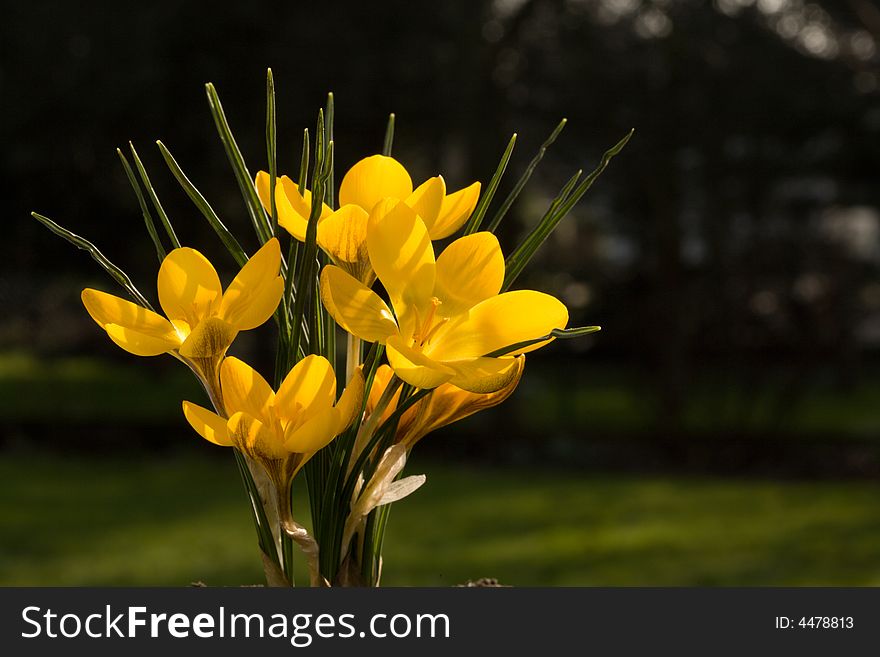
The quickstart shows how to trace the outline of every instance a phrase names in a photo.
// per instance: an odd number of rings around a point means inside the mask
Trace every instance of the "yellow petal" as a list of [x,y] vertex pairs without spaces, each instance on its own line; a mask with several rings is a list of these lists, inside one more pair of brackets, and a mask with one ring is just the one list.
[[180,345],[180,341],[176,337],[159,337],[115,324],[106,324],[104,328],[111,340],[119,346],[130,353],[140,356],[153,356],[172,351]]
[[100,326],[105,327],[108,323],[135,330],[141,333],[155,337],[177,342],[176,347],[180,342],[174,327],[167,319],[154,312],[133,303],[110,294],[86,287],[81,294],[82,301],[89,314]]
[[517,377],[520,368],[517,359],[512,357],[496,358],[481,357],[462,361],[445,361],[445,365],[455,370],[456,374],[450,381],[451,384],[469,392],[483,394],[495,392],[506,387],[513,378]]
[[[308,220],[311,210],[311,192],[306,188],[301,196],[296,183],[286,176],[282,176],[276,184],[276,207],[278,214],[279,224],[296,239],[300,241],[305,241]],[[333,211],[326,204],[322,204],[322,209],[319,222]]]
[[336,378],[330,362],[323,356],[309,355],[298,362],[289,372],[279,388],[275,398],[274,407],[279,417],[301,423],[327,408],[332,407],[336,400]]
[[256,459],[282,459],[289,454],[284,448],[282,438],[257,419],[244,412],[237,412],[230,417],[227,423],[227,427],[232,440],[243,451]]
[[211,317],[196,324],[179,349],[180,355],[190,359],[216,359],[222,357],[237,335],[237,330],[227,322],[217,317]]
[[261,375],[243,361],[233,357],[227,357],[222,364],[220,370],[221,393],[226,413],[230,415],[241,411],[256,419],[267,422],[271,419],[269,410],[274,401],[274,394],[270,386]]
[[340,205],[354,204],[358,205],[368,212],[381,200],[385,198],[406,199],[413,191],[411,178],[405,168],[393,158],[382,155],[373,155],[358,162],[346,173],[340,185],[339,194]]
[[371,282],[372,274],[366,242],[367,229],[369,214],[358,205],[345,205],[318,224],[317,243],[333,260],[339,266],[366,285]]
[[194,326],[202,319],[213,313],[220,301],[222,290],[216,271],[209,261],[199,252],[187,247],[172,250],[163,261],[158,274],[158,293],[160,304],[170,320],[185,320],[190,326]]
[[441,316],[451,317],[465,312],[478,303],[499,293],[504,279],[504,258],[497,238],[490,232],[479,232],[457,239],[448,246],[437,259],[436,270],[435,295],[442,301],[437,311]]
[[362,368],[356,369],[338,402],[335,407],[339,412],[339,425],[336,432],[340,433],[350,426],[360,411],[363,401],[365,381]]
[[392,312],[380,297],[340,268],[329,264],[322,271],[320,281],[320,290],[323,303],[338,324],[350,333],[368,342],[377,342],[384,343],[389,336],[397,333],[397,326]]
[[455,374],[454,370],[427,357],[422,353],[406,345],[399,336],[391,336],[386,343],[386,351],[390,366],[403,381],[419,388],[433,388],[450,380]]
[[337,429],[340,423],[340,412],[335,408],[329,407],[319,413],[300,426],[290,425],[284,435],[284,446],[287,451],[304,454],[313,454],[331,442],[337,434]]
[[429,179],[413,191],[411,195],[405,199],[406,204],[415,211],[425,224],[429,232],[438,218],[445,195],[445,183],[441,175]]
[[250,330],[265,323],[272,315],[277,307],[283,292],[284,284],[283,280],[278,274],[280,267],[281,255],[279,242],[275,237],[265,243],[245,264],[222,296],[218,316],[239,330]]
[[[271,213],[271,205],[270,200],[271,196],[270,189],[270,173],[261,170],[256,173],[255,180],[255,186],[262,205],[267,213]],[[276,177],[276,189],[279,185],[279,181]]]
[[[568,320],[568,310],[558,299],[540,292],[528,290],[518,290],[491,297],[471,308],[468,314],[449,322],[431,342],[430,357],[444,361],[463,360],[482,356],[516,343],[542,337],[555,328],[564,328]],[[541,346],[537,344],[514,353],[525,353]]]
[[370,216],[367,238],[370,260],[374,270],[388,292],[393,305],[400,315],[405,308],[414,306],[424,311],[428,310],[434,287],[435,263],[433,248],[425,225],[415,212],[403,202],[386,201],[376,206]]
[[203,438],[219,446],[232,446],[233,444],[227,428],[227,420],[209,410],[185,400],[182,405],[186,419],[195,431]]
[[511,395],[519,383],[525,365],[525,356],[515,358],[515,370],[513,375],[504,387],[494,392],[486,394],[479,394],[460,389],[451,383],[444,384],[435,389],[430,396],[416,404],[414,413],[406,412],[398,425],[398,441],[410,447],[428,433],[478,412],[501,403]]
[[440,240],[453,234],[468,220],[478,202],[481,186],[478,181],[468,187],[446,196],[441,207],[438,218],[430,228],[431,240]]

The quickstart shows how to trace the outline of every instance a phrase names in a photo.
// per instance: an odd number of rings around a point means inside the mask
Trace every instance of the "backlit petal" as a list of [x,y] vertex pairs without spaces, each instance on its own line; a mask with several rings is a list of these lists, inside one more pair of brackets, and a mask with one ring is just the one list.
[[412,306],[427,311],[433,293],[435,272],[435,262],[433,248],[425,225],[412,209],[403,202],[386,201],[376,206],[370,216],[367,241],[370,258],[374,270],[388,292],[395,309],[400,314],[404,308]]
[[323,356],[309,355],[298,362],[287,375],[279,388],[275,398],[274,407],[278,416],[299,423],[332,406],[336,401],[336,378],[330,362]]
[[289,452],[305,454],[311,454],[318,451],[332,441],[337,434],[337,430],[340,423],[340,413],[336,408],[330,407],[322,411],[298,427],[291,425],[285,433],[284,447]]
[[463,313],[481,301],[497,295],[501,289],[504,278],[504,258],[497,238],[490,232],[479,232],[457,239],[448,246],[437,259],[436,268],[435,294],[442,302],[437,311],[441,316],[450,317]]
[[[305,241],[308,220],[311,210],[311,192],[306,188],[301,196],[296,183],[286,176],[282,176],[276,184],[276,205],[279,223],[290,234],[299,241]],[[322,209],[319,221],[333,212],[326,204],[322,204]]]
[[219,446],[229,446],[233,444],[227,428],[227,420],[209,410],[185,400],[182,405],[185,417],[194,430],[203,438]]
[[218,276],[213,266],[200,252],[187,247],[172,250],[162,262],[158,275],[158,294],[160,303],[167,317],[172,320],[181,319],[193,327],[202,319],[213,313],[220,301],[222,290]]
[[104,328],[111,340],[125,350],[135,355],[144,356],[153,356],[172,351],[181,344],[177,336],[159,337],[115,324],[106,324]]
[[227,423],[228,430],[232,440],[242,451],[257,459],[281,459],[287,456],[288,452],[284,448],[281,436],[275,434],[272,430],[257,419],[244,412],[237,412],[230,417]]
[[90,315],[102,328],[108,324],[114,324],[139,331],[139,332],[159,338],[175,339],[176,333],[174,327],[167,319],[148,309],[113,295],[86,287],[81,294],[82,302]]
[[458,361],[448,362],[443,363],[455,371],[455,376],[449,380],[451,384],[469,392],[483,394],[495,392],[507,386],[511,380],[518,376],[520,368],[516,359],[511,357],[499,358],[481,358]]
[[240,411],[262,421],[270,422],[269,408],[274,403],[274,394],[270,386],[261,375],[243,361],[233,357],[226,357],[223,362],[220,369],[221,392],[226,413],[230,415]]
[[283,292],[284,283],[279,274],[281,257],[279,241],[275,238],[271,238],[245,264],[224,293],[217,314],[239,330],[250,330],[265,323],[272,315],[277,307]]
[[[271,213],[270,192],[270,173],[263,171],[258,171],[255,177],[255,186],[262,205],[267,214]],[[276,189],[280,184],[279,180],[276,176]]]
[[399,336],[393,336],[386,342],[386,351],[390,366],[403,381],[419,388],[433,388],[448,381],[455,375],[455,371],[441,363],[432,360],[420,352],[406,345]]
[[373,155],[358,162],[346,173],[340,185],[339,194],[340,205],[354,204],[358,205],[368,212],[381,200],[385,198],[406,199],[413,191],[411,178],[405,168],[393,158],[382,155]]
[[438,218],[445,195],[445,183],[441,175],[427,180],[412,192],[410,196],[405,199],[406,204],[415,211],[422,220],[430,233],[433,226]]
[[[516,343],[541,337],[549,333],[553,328],[564,328],[568,320],[568,310],[558,299],[540,292],[528,290],[518,290],[491,297],[473,307],[467,315],[451,320],[431,342],[430,349],[431,357],[444,361],[468,359],[486,355],[500,349]],[[542,346],[537,344],[514,353],[524,353]]]
[[339,425],[336,433],[340,433],[349,427],[355,419],[361,409],[365,388],[365,382],[362,368],[357,368],[352,376],[335,407],[339,412]]
[[196,324],[179,349],[180,355],[192,359],[215,359],[221,357],[232,343],[237,334],[237,330],[227,322],[217,317],[211,317]]
[[439,215],[430,230],[432,240],[438,240],[449,236],[456,232],[469,218],[478,202],[481,186],[478,181],[469,186],[445,197]]
[[520,356],[515,359],[515,369],[514,374],[503,388],[489,394],[479,394],[460,389],[451,383],[441,385],[427,398],[417,403],[415,407],[416,413],[406,412],[398,427],[398,441],[404,443],[409,447],[428,433],[478,412],[501,403],[511,395],[517,386],[522,375],[526,357]]
[[364,284],[371,282],[371,269],[366,240],[369,214],[359,206],[350,204],[342,207],[318,224],[317,244],[332,258],[334,262]]
[[338,324],[350,333],[368,342],[377,342],[384,343],[389,336],[397,333],[397,326],[391,311],[380,297],[340,268],[329,264],[322,272],[320,280],[320,290],[323,303]]

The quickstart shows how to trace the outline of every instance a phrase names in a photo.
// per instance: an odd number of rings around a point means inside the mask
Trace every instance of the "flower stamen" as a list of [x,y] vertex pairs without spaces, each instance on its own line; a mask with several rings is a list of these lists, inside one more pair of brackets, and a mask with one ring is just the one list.
[[414,336],[415,346],[419,348],[423,347],[440,326],[446,322],[446,317],[436,324],[432,326],[437,309],[442,303],[435,295],[431,299],[431,306],[425,319],[422,323],[418,321],[418,311],[417,314],[417,325],[419,327]]

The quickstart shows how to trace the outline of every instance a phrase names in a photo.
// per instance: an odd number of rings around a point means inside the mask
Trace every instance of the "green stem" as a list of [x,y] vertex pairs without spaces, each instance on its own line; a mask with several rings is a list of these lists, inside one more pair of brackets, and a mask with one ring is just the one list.
[[347,476],[351,476],[352,472],[352,466],[362,461],[362,453],[365,446],[369,443],[379,424],[384,413],[403,381],[395,375],[393,375],[388,385],[374,408],[366,420],[361,425],[358,431],[350,458],[356,459],[354,463],[350,462],[347,471]]

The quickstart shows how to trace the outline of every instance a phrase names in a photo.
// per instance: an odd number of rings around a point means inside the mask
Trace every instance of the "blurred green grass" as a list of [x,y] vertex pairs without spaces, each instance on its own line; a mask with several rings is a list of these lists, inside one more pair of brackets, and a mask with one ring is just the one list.
[[[0,352],[0,419],[14,423],[94,424],[112,421],[145,426],[179,424],[181,399],[206,402],[203,391],[185,368],[167,359],[129,359],[116,361],[92,357],[42,357],[24,352]],[[806,385],[791,405],[780,410],[778,399],[792,384],[778,373],[768,372],[761,377],[761,384],[742,385],[732,374],[716,378],[707,375],[695,383],[684,402],[681,430],[703,436],[727,433],[760,435],[773,434],[803,439],[815,436],[874,441],[880,434],[880,413],[876,412],[880,391],[877,377],[867,378],[851,389],[842,389],[822,379]],[[503,412],[508,424],[526,434],[544,436],[548,427],[571,434],[653,433],[656,429],[655,409],[637,372],[585,362],[574,369],[562,367],[550,358],[530,363],[529,371]],[[492,415],[482,414],[469,421],[474,428]]]
[[193,376],[183,367],[170,368],[154,359],[122,363],[91,357],[42,358],[25,352],[0,353],[0,418],[10,422],[44,422],[48,419],[58,423],[71,423],[122,420],[131,423],[156,424],[178,421],[181,416],[180,404],[182,399],[201,399],[203,393]]
[[[880,585],[880,485],[872,482],[808,482],[644,476],[591,476],[526,469],[480,469],[418,461],[408,471],[427,473],[428,483],[411,497],[393,507],[386,544],[384,585],[452,585],[485,575],[512,585]],[[201,451],[130,457],[94,458],[17,451],[0,453],[0,585],[185,585],[196,579],[217,586],[261,582],[257,548],[232,458],[226,454]]]

